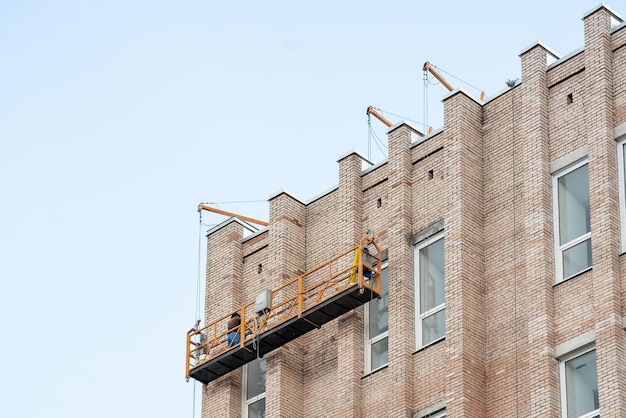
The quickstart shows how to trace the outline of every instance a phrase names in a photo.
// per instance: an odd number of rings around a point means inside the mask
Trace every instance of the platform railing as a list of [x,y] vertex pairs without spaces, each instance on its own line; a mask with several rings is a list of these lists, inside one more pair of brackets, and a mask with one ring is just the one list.
[[[226,314],[200,328],[191,330],[187,333],[186,376],[188,377],[191,370],[237,347],[244,348],[246,341],[251,338],[262,338],[264,333],[296,317],[301,318],[305,312],[313,309],[318,305],[350,287],[357,286],[362,294],[367,288],[380,298],[381,292],[381,252],[373,237],[368,235],[362,239],[358,245],[337,255],[324,263],[271,290],[271,305],[268,311],[261,315],[254,311],[255,300],[250,302],[233,311]],[[229,330],[227,324],[234,313],[239,313],[241,320],[240,325]],[[239,344],[228,346],[228,336],[231,331],[239,335]],[[364,247],[370,248],[369,258],[362,256]]]

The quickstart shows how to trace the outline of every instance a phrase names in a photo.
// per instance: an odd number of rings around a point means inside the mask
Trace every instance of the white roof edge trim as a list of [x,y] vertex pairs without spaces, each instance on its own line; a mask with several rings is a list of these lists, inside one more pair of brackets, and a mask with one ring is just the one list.
[[363,153],[362,153],[356,149],[353,149],[341,155],[337,160],[337,162],[338,162],[343,159],[352,154],[357,154],[361,159],[365,161],[369,164],[373,164],[368,158],[363,155]]
[[[253,233],[256,233],[260,230],[251,224],[238,218],[235,216],[233,216],[211,228],[206,232],[205,236],[209,236],[218,230],[226,226],[232,222],[237,222],[246,229]],[[264,227],[263,229],[268,229]]]
[[306,204],[306,202],[298,198],[293,194],[287,190],[283,188],[272,194],[268,197],[268,200],[270,200],[275,197],[283,193],[287,194],[299,202],[303,204]]
[[548,46],[539,40],[537,40],[537,41],[529,45],[525,48],[523,48],[519,54],[520,56],[527,52],[531,49],[537,46],[539,46],[543,48],[544,49],[556,59],[560,59],[560,57],[558,53]]
[[600,3],[595,7],[586,12],[581,19],[583,20],[587,17],[595,12],[601,8],[604,8],[608,10],[613,16],[623,22],[623,18],[616,12],[610,7],[604,3]]

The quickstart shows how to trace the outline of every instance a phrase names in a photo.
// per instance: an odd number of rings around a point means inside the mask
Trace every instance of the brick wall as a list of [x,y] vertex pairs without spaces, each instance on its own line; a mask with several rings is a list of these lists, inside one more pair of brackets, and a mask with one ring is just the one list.
[[[584,17],[585,48],[554,64],[547,65],[548,48],[538,43],[521,52],[522,81],[483,104],[459,90],[444,98],[444,130],[416,144],[414,128],[403,122],[389,131],[389,160],[362,172],[360,155],[351,152],[338,160],[338,186],[306,204],[284,191],[270,198],[270,225],[265,232],[244,239],[242,223],[229,221],[212,230],[208,237],[206,321],[235,309],[262,290],[275,287],[358,243],[367,230],[373,230],[378,244],[389,256],[389,365],[369,375],[364,375],[364,309],[358,308],[267,355],[266,417],[408,417],[437,405],[446,405],[447,417],[561,416],[559,354],[583,335],[593,335],[597,354],[600,409],[601,417],[626,417],[626,362],[624,328],[624,258],[621,253],[615,128],[626,122],[626,27],[611,28],[611,11],[602,4]],[[555,167],[575,155],[589,158],[593,269],[556,284],[552,176]],[[445,232],[446,306],[446,338],[416,351],[415,342],[414,239],[434,224],[442,224]],[[241,370],[237,370],[203,387],[203,418],[241,414]]]

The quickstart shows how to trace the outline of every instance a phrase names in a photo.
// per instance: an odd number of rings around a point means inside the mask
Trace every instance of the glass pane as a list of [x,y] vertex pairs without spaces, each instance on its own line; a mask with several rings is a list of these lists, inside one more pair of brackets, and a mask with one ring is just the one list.
[[422,322],[422,347],[438,339],[443,337],[445,333],[445,309],[436,313],[425,318]]
[[369,317],[369,338],[371,339],[388,330],[388,284],[388,268],[383,268],[381,273],[382,279],[382,293],[383,295],[379,301],[373,300],[368,303]]
[[586,269],[592,265],[591,244],[591,240],[588,239],[564,251],[563,252],[563,278],[567,278],[576,274]]
[[247,399],[250,399],[260,394],[265,392],[266,362],[266,358],[262,358],[250,362],[247,366]]
[[599,408],[598,389],[596,361],[596,352],[594,350],[566,362],[565,367],[565,378],[567,402],[567,417],[577,417],[591,412]]
[[588,174],[588,165],[586,164],[560,177],[558,181],[559,229],[560,245],[563,245],[585,234],[590,231],[589,179]]
[[444,239],[442,238],[427,246],[419,250],[419,254],[420,306],[420,313],[424,313],[433,308],[444,303]]
[[263,398],[253,403],[248,406],[248,418],[264,418],[265,416],[265,398]]
[[388,364],[388,337],[376,342],[377,343],[372,344],[371,353],[371,370],[374,370],[387,364]]

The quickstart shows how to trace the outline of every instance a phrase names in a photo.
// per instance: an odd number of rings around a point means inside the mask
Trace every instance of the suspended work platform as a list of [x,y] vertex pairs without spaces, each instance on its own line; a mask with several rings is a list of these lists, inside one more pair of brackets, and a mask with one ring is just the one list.
[[[221,317],[202,328],[190,330],[187,335],[186,376],[206,384],[327,323],[349,311],[371,300],[381,296],[381,253],[372,236],[365,236],[358,245],[334,257],[330,260],[266,293],[269,298],[263,308],[259,310],[259,298]],[[227,323],[234,313],[239,313],[241,320],[240,325],[229,329]],[[229,346],[227,337],[230,331],[237,339]]]

